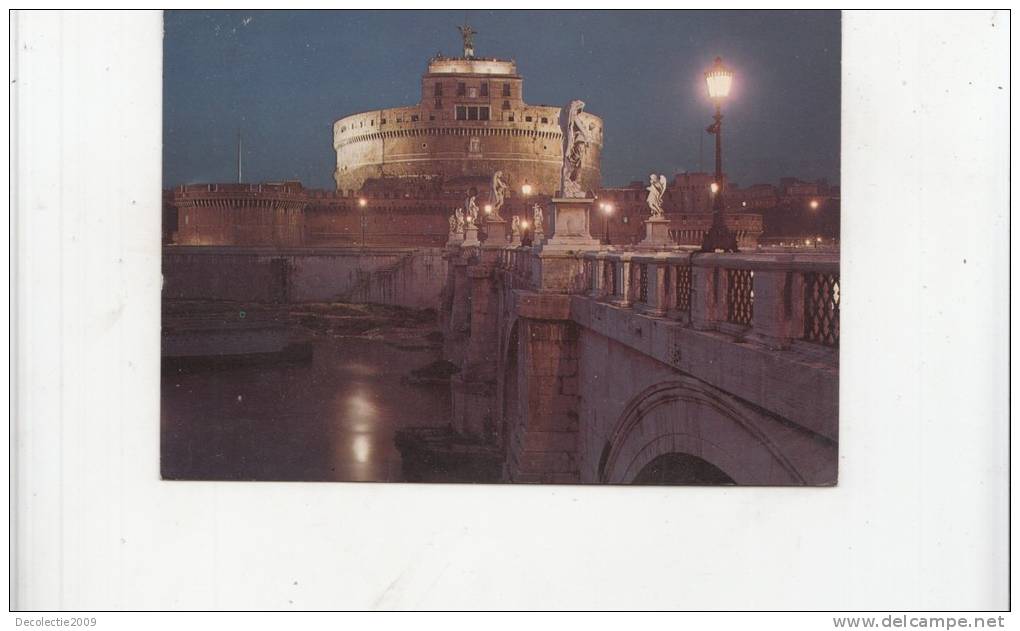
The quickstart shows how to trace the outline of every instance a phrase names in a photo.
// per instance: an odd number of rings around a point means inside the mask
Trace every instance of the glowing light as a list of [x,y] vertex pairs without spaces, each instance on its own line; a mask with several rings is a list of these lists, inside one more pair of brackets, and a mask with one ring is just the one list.
[[811,245],[811,241],[810,239],[806,239],[805,241],[805,245]]
[[524,184],[522,187],[522,191],[523,195],[527,196],[531,194],[532,190],[532,186],[528,184]]
[[818,200],[811,200],[810,203],[810,208],[813,209],[818,209],[819,205],[819,204]]
[[705,76],[708,88],[710,98],[714,100],[721,100],[727,97],[731,89],[734,73],[722,64],[721,57],[717,57],[712,68],[705,72]]
[[360,392],[351,395],[347,400],[347,418],[353,422],[368,422],[376,420],[377,412],[376,408],[370,399]]
[[719,189],[719,185],[715,182],[710,183],[710,189],[713,194],[717,193]]
[[364,434],[361,434],[354,437],[351,445],[353,454],[355,461],[362,464],[367,463],[371,454],[371,443],[368,436]]
[[358,205],[363,208],[367,206],[367,200],[364,198],[359,198]]
[[492,210],[492,205],[487,204],[487,205],[484,206],[484,212],[487,214],[491,214]]
[[526,220],[525,220],[521,222],[521,225],[522,229],[527,229],[529,226],[529,222]]
[[601,205],[603,211],[608,215],[608,214],[612,214],[614,210],[614,208],[613,204],[609,203],[605,203]]
[[742,207],[746,207],[748,202],[744,201],[741,203]]

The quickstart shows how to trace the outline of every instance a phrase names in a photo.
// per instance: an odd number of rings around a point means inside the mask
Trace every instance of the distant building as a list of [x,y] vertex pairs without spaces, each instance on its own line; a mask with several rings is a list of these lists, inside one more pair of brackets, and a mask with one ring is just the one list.
[[767,184],[757,184],[744,188],[732,186],[726,190],[725,200],[728,212],[760,212],[764,219],[764,230],[763,239],[768,242],[787,242],[798,243],[808,238],[814,240],[820,237],[829,241],[839,238],[840,199],[838,186],[831,185],[824,179],[810,182],[791,177],[780,178],[778,186]]
[[[487,179],[497,170],[502,170],[513,192],[528,183],[536,194],[555,195],[559,186],[563,140],[559,122],[560,106],[530,105],[523,100],[523,81],[513,60],[474,58],[472,49],[466,49],[463,57],[436,56],[429,61],[422,82],[421,99],[417,104],[353,114],[337,120],[333,126],[333,144],[336,154],[335,189],[352,194],[372,179],[396,179],[480,177]],[[581,179],[585,188],[594,192],[600,188],[600,163],[604,124],[599,117],[585,111],[581,116],[593,140],[583,160]]]

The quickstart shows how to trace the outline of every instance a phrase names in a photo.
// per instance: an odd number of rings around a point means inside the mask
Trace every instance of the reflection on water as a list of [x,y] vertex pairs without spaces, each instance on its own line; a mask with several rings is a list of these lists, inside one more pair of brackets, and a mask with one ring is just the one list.
[[450,408],[449,387],[440,385],[423,386],[402,383],[402,376],[439,358],[439,350],[400,350],[380,341],[355,338],[319,337],[314,340],[314,353],[311,362],[188,371],[165,369],[162,381],[162,473],[167,479],[246,480],[401,481],[401,459],[394,445],[394,433],[403,426],[447,426]]

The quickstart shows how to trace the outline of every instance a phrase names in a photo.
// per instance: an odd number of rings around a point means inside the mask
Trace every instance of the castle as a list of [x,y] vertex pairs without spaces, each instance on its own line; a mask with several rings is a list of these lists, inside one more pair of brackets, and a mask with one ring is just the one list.
[[[527,104],[523,98],[523,80],[514,61],[473,57],[473,44],[465,39],[464,57],[432,57],[422,78],[421,101],[415,105],[357,113],[337,120],[333,126],[333,145],[336,152],[335,188],[352,194],[373,180],[412,178],[451,180],[466,178],[487,182],[495,171],[503,171],[511,190],[519,191],[527,183],[537,195],[554,195],[559,184],[563,141],[560,125],[560,107]],[[582,165],[581,182],[588,191],[600,189],[600,160],[604,125],[599,117],[586,112],[580,115],[592,140]]]
[[[335,121],[332,128],[335,190],[306,189],[298,182],[182,185],[164,192],[164,243],[186,245],[272,246],[276,247],[365,245],[442,247],[447,240],[449,214],[473,194],[481,207],[492,200],[490,188],[493,174],[499,170],[510,191],[503,215],[529,216],[532,203],[546,205],[558,192],[563,161],[562,107],[525,103],[523,79],[514,60],[475,57],[472,28],[463,26],[464,47],[462,57],[435,56],[427,62],[418,104],[350,114]],[[578,115],[590,141],[580,167],[579,184],[590,195],[616,204],[613,217],[592,216],[592,233],[611,232],[612,241],[621,245],[639,241],[646,212],[644,184],[637,182],[625,187],[602,188],[600,163],[604,136],[603,119],[586,111]],[[664,199],[667,212],[677,224],[672,236],[677,244],[697,245],[710,224],[709,174],[682,174],[671,184]],[[728,219],[744,247],[753,247],[762,231],[760,215],[731,215]]]

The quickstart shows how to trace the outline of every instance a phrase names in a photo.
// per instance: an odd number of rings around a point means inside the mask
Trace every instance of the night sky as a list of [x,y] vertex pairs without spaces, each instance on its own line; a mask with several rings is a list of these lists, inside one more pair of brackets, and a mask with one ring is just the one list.
[[[724,106],[724,170],[740,185],[777,181],[782,175],[839,182],[840,78],[840,17],[838,11],[469,11],[466,18],[477,31],[474,50],[478,57],[515,58],[524,81],[525,102],[560,106],[577,97],[605,121],[605,145],[602,160],[603,186],[624,185],[654,172],[708,171],[713,168],[713,139],[704,130],[712,118],[702,73],[719,54],[736,73],[733,92]],[[333,189],[332,122],[359,111],[418,103],[425,64],[433,54],[461,55],[461,38],[455,26],[464,22],[465,11],[169,11],[165,15],[163,184],[236,181],[236,131],[241,128],[244,139],[244,181],[251,182],[297,179],[309,187]]]

